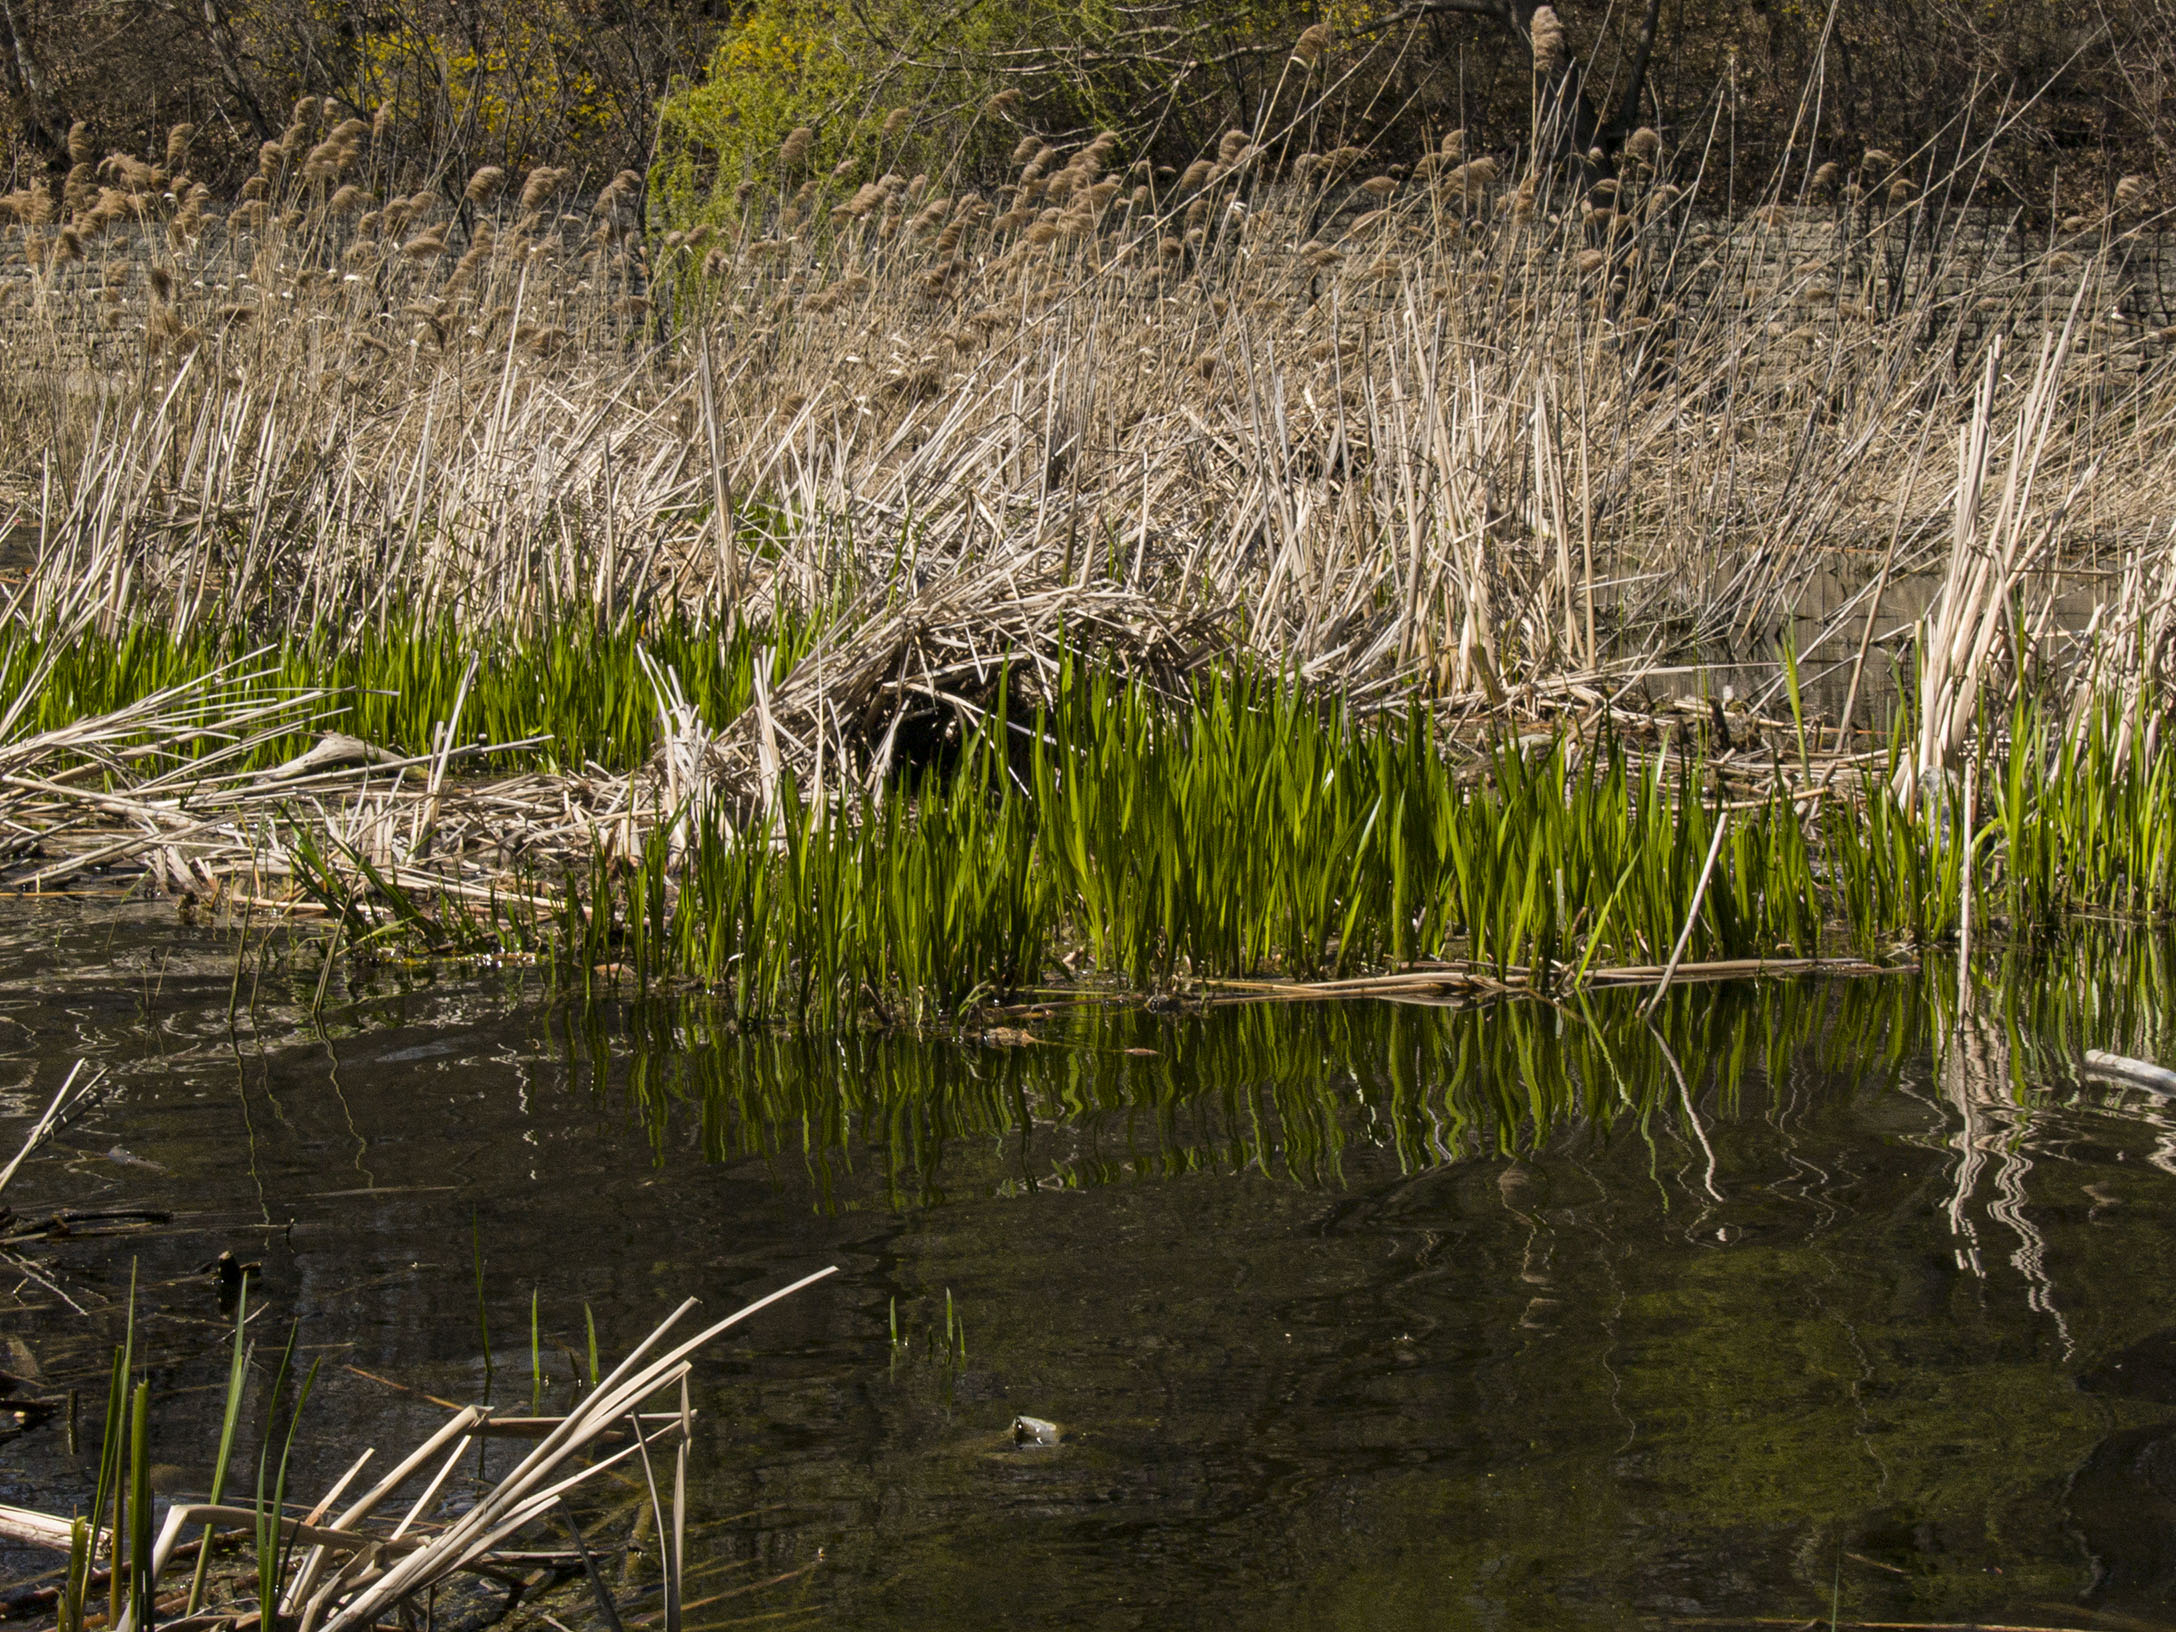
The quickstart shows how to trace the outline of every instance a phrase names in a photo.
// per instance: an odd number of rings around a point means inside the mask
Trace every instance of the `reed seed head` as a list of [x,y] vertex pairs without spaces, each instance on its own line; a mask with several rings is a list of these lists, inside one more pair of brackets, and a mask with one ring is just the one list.
[[813,145],[814,133],[811,127],[800,126],[793,129],[784,140],[779,151],[778,159],[781,167],[789,170],[799,167],[807,158]]
[[1017,88],[1008,88],[992,96],[984,105],[984,115],[994,118],[1009,118],[1021,105],[1024,100],[1024,94]]
[[182,349],[177,345],[188,331],[171,307],[155,303],[147,315],[145,339],[145,350],[147,357],[155,357],[170,346]]
[[2116,183],[2113,194],[2114,209],[2119,213],[2128,214],[2137,212],[2145,203],[2149,186],[2147,178],[2143,174],[2132,173],[2124,176]]
[[209,190],[200,183],[192,187],[168,227],[168,242],[178,248],[192,241],[201,233],[209,201]]
[[310,150],[304,161],[303,174],[307,181],[334,181],[353,164],[359,155],[359,143],[345,141],[335,132]]
[[478,168],[469,179],[463,194],[465,201],[476,206],[487,206],[500,195],[506,185],[507,173],[502,167],[486,164]]
[[539,165],[528,174],[518,201],[519,208],[524,211],[540,210],[558,194],[568,177],[567,170]]
[[1251,133],[1235,128],[1227,131],[1220,141],[1218,151],[1218,162],[1227,165],[1234,163],[1252,144]]
[[1313,67],[1327,51],[1330,41],[1330,31],[1326,23],[1317,22],[1301,32],[1293,48],[1292,59],[1305,67]]
[[1565,30],[1553,6],[1543,5],[1534,10],[1529,25],[1533,69],[1536,75],[1545,79],[1554,80],[1562,76],[1566,67]]
[[71,215],[82,213],[90,208],[96,197],[95,174],[89,162],[77,162],[71,167],[63,183],[62,201],[64,210]]
[[159,171],[150,164],[131,155],[117,151],[107,156],[98,169],[113,180],[128,194],[139,194],[153,190],[155,183],[163,180]]

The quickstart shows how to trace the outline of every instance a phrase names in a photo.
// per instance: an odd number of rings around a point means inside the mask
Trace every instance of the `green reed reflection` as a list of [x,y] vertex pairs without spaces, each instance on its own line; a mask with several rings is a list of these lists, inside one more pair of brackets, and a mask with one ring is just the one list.
[[[1882,1089],[1915,1057],[1942,1057],[1958,1027],[1955,965],[1934,961],[1918,971],[1864,980],[1799,979],[1677,988],[1650,1018],[1634,993],[1588,993],[1560,1003],[1513,1001],[1474,1007],[1376,1003],[1231,1006],[1167,1017],[1087,1004],[1029,1019],[1035,1041],[998,1046],[981,1035],[861,1031],[823,1035],[737,1028],[700,1003],[596,1004],[559,1010],[560,1046],[583,1081],[636,1109],[659,1153],[694,1140],[708,1160],[799,1159],[829,1198],[836,1180],[873,1160],[893,1206],[940,1203],[964,1146],[997,1147],[1006,1186],[1079,1186],[1253,1168],[1306,1185],[1335,1184],[1352,1140],[1390,1149],[1406,1171],[1482,1156],[1524,1157],[1573,1124],[1594,1138],[1697,1138],[1699,1117],[1736,1115],[1742,1082],[1782,1083],[1807,1070]],[[2084,1047],[2164,1055],[2176,1043],[2156,998],[2176,975],[2176,947],[2165,933],[2076,934],[2049,956],[2006,955],[1979,968],[1972,995],[1974,1033],[1997,1037],[2012,1099],[2066,1087]]]

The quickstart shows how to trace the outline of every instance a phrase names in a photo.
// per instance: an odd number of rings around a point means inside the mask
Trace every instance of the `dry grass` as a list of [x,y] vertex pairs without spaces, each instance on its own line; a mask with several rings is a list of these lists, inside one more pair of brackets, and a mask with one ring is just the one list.
[[[1961,206],[1971,180],[1882,154],[1790,182],[1729,223],[1690,212],[1699,162],[1640,132],[1614,175],[1579,184],[1447,141],[1412,167],[1235,130],[1178,176],[1128,165],[1114,138],[1019,146],[1016,180],[986,196],[923,176],[838,174],[742,195],[732,212],[682,233],[640,231],[631,175],[578,200],[561,172],[457,178],[435,194],[378,200],[370,131],[293,129],[237,202],[218,205],[147,166],[113,163],[64,224],[17,194],[9,237],[22,262],[0,320],[0,472],[33,547],[5,617],[94,636],[139,620],[273,635],[415,618],[530,630],[583,617],[639,626],[670,612],[727,629],[812,614],[825,631],[788,677],[736,720],[705,722],[654,673],[664,749],[640,777],[477,791],[447,785],[443,753],[390,793],[320,810],[334,837],[397,868],[468,823],[473,848],[548,827],[563,853],[718,794],[763,809],[788,771],[805,789],[880,781],[911,698],[972,711],[1001,659],[1046,672],[1069,645],[1158,677],[1251,656],[1369,708],[1423,697],[1449,715],[1590,715],[1670,654],[1767,657],[1817,572],[1831,584],[1803,661],[1865,664],[1886,585],[1931,570],[1945,583],[1919,656],[1931,712],[1907,782],[1948,765],[1978,705],[2035,668],[2136,687],[2168,629],[2176,383],[2151,234],[2119,210],[2041,237]],[[2051,595],[2097,571],[2123,589],[2085,647],[2046,615]],[[220,782],[239,856],[250,807],[293,809],[296,788]],[[186,809],[122,811],[154,854],[151,836],[207,820],[200,788]]]
[[1881,545],[1898,515],[1922,554],[1949,506],[1949,460],[1912,457],[1931,426],[2018,420],[2030,382],[1980,365],[2002,335],[2024,356],[2078,304],[2078,330],[2046,410],[2041,485],[2063,493],[2092,466],[2053,551],[2149,537],[2169,510],[2170,369],[2131,261],[2152,246],[2110,219],[2047,248],[1927,201],[1938,189],[1767,208],[1728,228],[1689,217],[1675,188],[1638,160],[1582,197],[1484,156],[1384,171],[1355,150],[1299,155],[1233,135],[1179,179],[1139,176],[1107,142],[1026,154],[1019,183],[985,199],[921,178],[841,176],[745,203],[739,219],[642,241],[624,180],[570,209],[555,171],[375,204],[363,135],[303,133],[231,213],[106,189],[74,228],[16,228],[31,265],[10,303],[0,461],[46,550],[22,608],[36,618],[342,622],[415,602],[475,621],[639,614],[666,598],[724,619],[782,601],[852,607],[840,631],[907,603],[940,615],[996,572],[1022,592],[1072,585],[1124,592],[1164,618],[1215,612],[1248,649],[1346,681],[1409,680],[1461,697],[1565,675],[1671,636],[1743,639],[1789,609],[1808,570]]

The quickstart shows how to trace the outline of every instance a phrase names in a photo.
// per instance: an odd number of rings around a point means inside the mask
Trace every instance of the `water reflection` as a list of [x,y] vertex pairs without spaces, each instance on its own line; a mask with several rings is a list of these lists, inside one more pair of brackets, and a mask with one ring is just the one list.
[[1808,1050],[1885,1077],[1929,1042],[1930,1012],[1917,979],[1747,983],[1680,989],[1650,1018],[1632,994],[1484,1006],[1261,1004],[1163,1018],[1113,1004],[1087,1003],[1042,1011],[1004,1038],[863,1033],[841,1037],[741,1032],[689,1006],[662,1004],[556,1012],[548,1017],[569,1080],[632,1106],[662,1158],[677,1130],[691,1127],[709,1161],[798,1156],[825,1199],[859,1156],[878,1155],[885,1200],[893,1205],[942,1205],[947,1158],[964,1142],[986,1144],[1005,1160],[997,1192],[1256,1169],[1305,1185],[1337,1185],[1349,1140],[1383,1149],[1404,1173],[1460,1160],[1535,1152],[1571,1124],[1588,1137],[1689,1142],[1702,1165],[1698,1186],[1714,1201],[1714,1156],[1696,1100],[1713,1096],[1719,1115],[1733,1116],[1748,1073],[1787,1080],[1791,1059]]
[[[126,1200],[176,1209],[178,1230],[127,1244],[158,1307],[144,1319],[176,1465],[208,1451],[218,1340],[214,1293],[189,1272],[224,1244],[263,1259],[266,1311],[334,1360],[315,1399],[320,1483],[363,1441],[391,1448],[436,1416],[376,1378],[455,1398],[485,1387],[470,1251],[480,1239],[492,1330],[526,1400],[528,1299],[538,1297],[548,1390],[566,1392],[590,1314],[608,1351],[686,1291],[720,1302],[828,1261],[845,1272],[707,1370],[702,1458],[711,1561],[790,1571],[822,1555],[807,1601],[838,1626],[1116,1625],[1612,1626],[1660,1618],[1842,1617],[2076,1625],[2091,1613],[2158,1614],[2176,1567],[2152,1515],[2176,1513],[2176,1289],[2151,1272],[2176,1244],[2176,1118],[2150,1094],[2077,1079],[2069,1063],[2087,1046],[2168,1060],[2169,944],[2151,936],[2083,938],[2043,962],[1985,965],[1962,1006],[1953,968],[1867,980],[1683,988],[1646,1018],[1629,997],[1487,1007],[1257,1007],[1161,1016],[1084,1004],[1009,1022],[1033,1041],[735,1033],[692,1005],[569,1006],[521,989],[382,971],[309,1019],[320,973],[299,942],[239,1002],[231,949],[177,935],[40,929],[0,938],[0,1140],[78,1051],[112,1067],[124,1091],[23,1182],[23,1207]],[[93,1313],[77,1317],[27,1283],[0,1304],[0,1328],[59,1386],[97,1377],[129,1264],[89,1240],[41,1246],[37,1264]],[[80,1465],[42,1428],[0,1451],[0,1500],[65,1502]],[[1066,1424],[1060,1446],[1015,1449],[1003,1429],[1018,1411]],[[964,1354],[937,1341],[948,1298],[965,1326]],[[167,1172],[116,1165],[116,1143]]]

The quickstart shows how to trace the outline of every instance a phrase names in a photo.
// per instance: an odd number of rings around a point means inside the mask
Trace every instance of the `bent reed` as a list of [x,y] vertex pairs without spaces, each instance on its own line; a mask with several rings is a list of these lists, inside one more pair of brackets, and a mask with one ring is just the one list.
[[[185,132],[163,159],[80,158],[65,213],[17,193],[0,342],[0,481],[16,498],[18,553],[0,635],[0,856],[10,883],[42,889],[124,865],[198,900],[329,912],[350,949],[395,938],[716,988],[747,1019],[946,1013],[1072,970],[1152,985],[1269,972],[1306,977],[1458,957],[1547,989],[1609,963],[1892,949],[1946,938],[1968,908],[2037,934],[2071,911],[2165,911],[2169,773],[2157,748],[2176,580],[2169,539],[2176,362],[2143,186],[2118,188],[2106,212],[2036,226],[1974,202],[1985,144],[1787,170],[1737,216],[1702,213],[1711,143],[1638,132],[1613,160],[1563,160],[1544,119],[1528,155],[1469,153],[1458,131],[1408,165],[1290,121],[1224,138],[1179,174],[1131,162],[1118,136],[1020,137],[1013,179],[987,195],[942,171],[809,174],[799,131],[769,182],[714,196],[696,219],[642,222],[631,172],[584,196],[546,168],[386,199],[371,125],[304,102],[231,207],[187,180]],[[1774,681],[1742,700],[1676,659],[1771,658]],[[1903,682],[1886,727],[1862,733],[1888,666]]]

